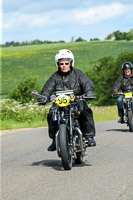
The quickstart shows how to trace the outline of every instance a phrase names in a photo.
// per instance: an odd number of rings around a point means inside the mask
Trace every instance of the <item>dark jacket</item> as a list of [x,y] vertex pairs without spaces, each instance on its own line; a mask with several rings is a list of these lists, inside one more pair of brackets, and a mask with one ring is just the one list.
[[133,91],[133,77],[131,76],[121,75],[117,80],[115,83],[114,88],[113,86],[113,91],[117,91],[122,90],[122,92],[126,92],[130,86],[132,93]]
[[54,73],[48,80],[43,87],[41,93],[49,99],[52,94],[56,91],[69,90],[74,90],[75,94],[78,95],[87,94],[90,90],[92,93],[94,89],[94,85],[93,83],[81,70],[73,68],[69,72],[65,73],[63,73],[59,70]]

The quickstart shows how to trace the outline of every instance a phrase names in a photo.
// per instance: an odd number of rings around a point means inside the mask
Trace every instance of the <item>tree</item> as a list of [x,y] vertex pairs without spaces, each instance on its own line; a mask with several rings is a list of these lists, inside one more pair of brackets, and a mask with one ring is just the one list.
[[76,42],[78,42],[87,41],[85,40],[80,37],[79,38],[74,41]]
[[15,42],[14,45],[15,46],[20,46],[20,43],[19,42]]
[[97,38],[93,38],[95,39],[90,39],[90,41],[99,41],[101,39]]
[[133,40],[133,33],[127,33],[126,39],[129,41],[129,40]]
[[15,42],[13,41],[9,42],[7,42],[6,41],[5,46],[14,46]]
[[86,75],[94,82],[95,86],[95,94],[97,98],[97,100],[93,102],[95,103],[93,104],[101,106],[107,105],[111,105],[116,104],[116,99],[112,98],[111,99],[112,90],[113,92],[113,87],[115,82],[122,73],[122,64],[127,61],[131,61],[129,62],[133,63],[133,53],[124,53],[120,55],[119,55],[117,59],[115,61],[113,57],[105,57],[101,59],[99,59],[97,63],[94,64],[93,70],[86,72]]
[[[132,29],[128,32],[121,32],[118,30],[112,33],[115,35],[115,39],[118,40],[133,40],[133,29]],[[112,34],[109,34],[106,39],[110,39],[110,35]]]
[[31,98],[31,94],[30,96],[32,90],[38,90],[39,92],[39,87],[36,83],[36,79],[32,78],[30,78],[24,81],[25,82],[20,82],[20,83],[17,87],[17,88],[10,92],[8,96],[10,96],[8,97],[16,100],[22,103],[25,103],[30,101],[32,97]]
[[118,40],[122,40],[123,39],[122,34],[119,30],[112,33],[115,35],[115,39]]
[[37,39],[32,41],[31,40],[31,45],[42,44],[43,42]]

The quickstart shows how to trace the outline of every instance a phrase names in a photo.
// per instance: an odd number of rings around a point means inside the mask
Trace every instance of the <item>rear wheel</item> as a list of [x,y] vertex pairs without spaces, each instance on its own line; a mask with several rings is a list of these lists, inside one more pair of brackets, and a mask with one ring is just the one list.
[[72,148],[69,143],[69,140],[67,130],[66,124],[60,124],[59,127],[59,138],[61,157],[63,166],[65,170],[71,170],[72,166]]
[[128,123],[130,132],[133,132],[133,114],[131,110],[129,111],[128,111],[127,115],[128,113]]

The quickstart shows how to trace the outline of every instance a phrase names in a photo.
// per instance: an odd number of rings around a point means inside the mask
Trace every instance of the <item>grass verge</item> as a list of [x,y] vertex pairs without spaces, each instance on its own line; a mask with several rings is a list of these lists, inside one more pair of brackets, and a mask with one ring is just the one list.
[[45,127],[47,126],[47,122],[46,120],[42,121],[41,120],[39,121],[35,121],[28,123],[30,122],[24,122],[20,123],[22,122],[17,122],[13,120],[4,120],[6,121],[1,121],[1,130],[6,130],[15,129],[30,128]]
[[[42,120],[38,120],[27,122],[22,122],[24,123],[18,122],[17,122],[13,120],[10,119],[10,120],[1,121],[1,130],[19,129],[26,128],[31,128],[44,127],[48,126],[47,121],[45,118],[42,122]],[[106,106],[104,107],[92,107],[92,109],[95,123],[96,122],[112,120],[116,120],[118,119],[117,108],[116,106]]]
[[118,118],[118,113],[117,106],[104,106],[100,107],[92,107],[94,119],[95,122],[105,121],[112,120],[117,120]]

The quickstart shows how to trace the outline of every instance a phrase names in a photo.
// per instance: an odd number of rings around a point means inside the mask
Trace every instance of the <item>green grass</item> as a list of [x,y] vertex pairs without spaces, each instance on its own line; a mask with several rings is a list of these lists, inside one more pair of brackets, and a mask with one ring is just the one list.
[[43,127],[47,126],[47,122],[46,120],[44,121],[35,121],[30,123],[26,122],[22,122],[21,124],[21,122],[17,122],[13,120],[4,120],[6,121],[2,121],[1,124],[1,130],[6,130],[17,129],[28,128],[32,128]]
[[94,117],[94,121],[96,122],[105,121],[112,120],[116,120],[118,119],[118,115],[117,106],[105,106],[100,107],[94,107],[92,108]]
[[[94,117],[94,121],[96,122],[112,120],[116,120],[118,119],[117,108],[116,106],[106,106],[104,107],[92,107],[92,109]],[[9,119],[11,120],[2,121],[1,124],[1,130],[17,129],[26,128],[32,128],[43,127],[48,126],[46,119],[43,121],[39,120],[41,121],[34,120],[36,121],[31,121],[30,123],[26,122],[20,123],[22,122],[17,122],[13,120]]]
[[95,63],[97,60],[106,56],[111,56],[116,58],[122,53],[133,52],[133,41],[99,41],[95,42],[84,42],[62,43],[51,44],[33,45],[29,46],[11,47],[3,47],[0,58],[2,62],[2,90],[0,94],[4,97],[12,90],[21,82],[31,77],[37,78],[37,82],[41,88],[46,81],[57,69],[55,65],[55,55],[57,51],[63,48],[67,48],[71,50],[75,57],[75,67],[80,69],[85,72],[92,69],[94,61]]

